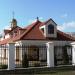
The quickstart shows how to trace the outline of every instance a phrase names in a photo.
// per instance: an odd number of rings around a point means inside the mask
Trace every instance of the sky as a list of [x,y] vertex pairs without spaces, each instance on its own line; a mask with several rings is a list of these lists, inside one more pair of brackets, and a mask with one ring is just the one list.
[[45,21],[49,19],[50,18],[52,18],[57,24],[57,28],[62,31],[67,32],[75,32],[75,0],[0,0],[0,33],[2,33],[3,29],[6,29],[10,27],[10,23],[13,17],[13,11],[14,13],[14,17],[17,21],[19,26],[24,27],[33,22],[36,20],[36,16],[37,18],[38,16],[41,21]]

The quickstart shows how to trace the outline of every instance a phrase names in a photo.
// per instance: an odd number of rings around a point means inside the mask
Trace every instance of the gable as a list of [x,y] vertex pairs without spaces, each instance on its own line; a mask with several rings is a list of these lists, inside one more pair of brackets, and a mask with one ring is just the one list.
[[10,37],[11,38],[16,36],[19,35],[19,29],[22,29],[18,26],[14,28],[13,28],[7,32],[5,30],[5,36],[3,37],[8,38]]
[[56,38],[57,36],[57,24],[51,19],[50,19],[41,26],[40,27],[41,30],[43,30],[44,36],[47,37]]

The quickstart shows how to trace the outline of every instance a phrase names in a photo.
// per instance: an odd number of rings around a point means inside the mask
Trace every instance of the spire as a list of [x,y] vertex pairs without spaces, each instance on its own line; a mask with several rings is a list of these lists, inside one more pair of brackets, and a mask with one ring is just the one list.
[[12,14],[13,17],[11,23],[11,28],[13,28],[17,26],[17,21],[14,17],[14,11]]
[[14,20],[14,16],[15,14],[13,10],[12,15],[12,16]]

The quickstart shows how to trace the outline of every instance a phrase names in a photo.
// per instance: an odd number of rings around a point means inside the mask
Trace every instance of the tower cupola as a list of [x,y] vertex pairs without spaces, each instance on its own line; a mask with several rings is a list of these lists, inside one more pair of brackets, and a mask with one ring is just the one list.
[[13,18],[11,22],[11,28],[13,28],[17,26],[17,20]]

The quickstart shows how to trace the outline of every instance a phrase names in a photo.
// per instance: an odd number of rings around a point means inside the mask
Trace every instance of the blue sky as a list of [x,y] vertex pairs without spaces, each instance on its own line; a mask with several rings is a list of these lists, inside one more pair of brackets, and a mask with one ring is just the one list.
[[18,25],[22,27],[26,26],[27,25],[36,19],[37,15],[38,16],[40,20],[44,21],[50,18],[52,18],[58,25],[58,29],[59,29],[65,32],[75,32],[75,0],[0,0],[0,31],[1,33],[3,29],[8,28],[9,25],[10,27],[10,21],[11,21],[13,16],[12,13],[14,10],[15,14],[16,15],[14,15],[18,22]]

